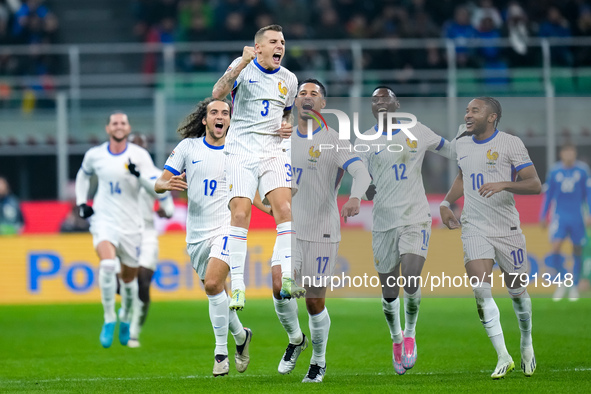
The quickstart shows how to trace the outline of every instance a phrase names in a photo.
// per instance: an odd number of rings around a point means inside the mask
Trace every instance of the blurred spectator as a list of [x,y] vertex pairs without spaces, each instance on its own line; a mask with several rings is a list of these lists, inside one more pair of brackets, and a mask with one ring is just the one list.
[[81,218],[78,213],[79,209],[74,203],[72,208],[67,217],[63,221],[60,226],[60,232],[66,233],[89,232],[89,222],[85,219]]
[[24,224],[24,219],[20,208],[20,204],[17,198],[11,193],[9,185],[6,179],[2,176],[0,176],[0,235],[19,234]]
[[42,4],[42,0],[28,0],[22,4],[20,8],[16,13],[14,22],[12,26],[12,35],[17,42],[25,44],[30,42],[28,41],[31,29],[36,30],[38,25],[42,24],[39,20],[43,21],[50,13],[48,8]]
[[[553,6],[548,9],[547,15],[547,19],[540,25],[539,34],[540,37],[558,37],[562,38],[567,37],[571,37],[572,33],[567,20],[563,16],[558,8]],[[564,46],[558,47],[555,46],[551,48],[552,62],[558,65],[565,66],[572,66],[573,62],[573,57],[569,48]]]
[[333,8],[329,8],[324,11],[321,17],[320,25],[317,30],[317,34],[318,38],[327,39],[342,39],[347,37],[346,31],[343,28],[339,20],[338,15]]
[[514,66],[525,66],[531,64],[531,60],[527,55],[528,50],[527,41],[529,36],[528,19],[524,10],[517,1],[513,1],[507,6],[506,17],[505,37],[507,36],[511,44],[511,49],[509,52],[510,63]]
[[[206,31],[213,25],[213,9],[208,1],[202,0],[180,0],[178,7],[179,10],[178,15],[178,27],[181,32],[185,32],[195,28],[195,20],[199,18],[199,27]],[[187,40],[191,42],[196,40]]]
[[450,19],[452,18],[456,8],[457,0],[426,0],[425,9],[429,11],[432,16],[434,21],[437,25],[442,26]]
[[233,12],[228,14],[224,23],[222,29],[217,30],[215,36],[214,34],[214,39],[222,41],[232,41],[247,40],[252,41],[254,36],[254,32],[247,31],[244,27],[244,18],[243,14],[237,12]]
[[9,23],[11,14],[9,11],[8,7],[5,2],[5,0],[0,0],[0,45],[4,45],[9,44],[10,39],[9,30]]
[[[591,6],[585,7],[581,10],[581,13],[577,21],[577,25],[576,34],[579,36],[591,36]],[[588,46],[578,48],[576,58],[576,66],[580,66],[582,67],[591,65],[591,48]]]
[[446,23],[443,30],[445,38],[454,39],[456,43],[456,49],[457,63],[458,67],[465,67],[470,65],[470,54],[474,51],[470,48],[463,46],[467,39],[477,38],[478,33],[470,23],[470,19],[468,9],[462,5],[456,8],[453,20]]
[[494,7],[492,0],[480,0],[479,5],[473,12],[472,19],[472,24],[475,29],[480,29],[482,22],[485,18],[491,18],[493,25],[496,29],[501,29],[503,22],[500,13],[497,8]]
[[181,35],[180,37],[181,41],[194,42],[214,40],[214,36],[212,32],[208,29],[206,19],[201,15],[194,15],[189,28],[181,31]]

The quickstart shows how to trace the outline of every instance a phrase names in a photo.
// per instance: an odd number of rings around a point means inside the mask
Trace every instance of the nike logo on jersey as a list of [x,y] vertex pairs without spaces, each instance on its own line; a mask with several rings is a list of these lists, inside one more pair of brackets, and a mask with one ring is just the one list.
[[250,79],[249,78],[249,83],[256,83],[260,81],[254,81]]
[[469,156],[464,156],[459,159],[460,160],[461,160]]
[[231,269],[236,269],[241,267],[239,266],[234,266],[236,267],[231,267]]
[[192,161],[192,164],[195,164],[202,161],[203,160],[200,160],[196,161]]
[[384,148],[383,150],[381,150],[377,152],[376,152],[373,154],[377,155],[385,150]]

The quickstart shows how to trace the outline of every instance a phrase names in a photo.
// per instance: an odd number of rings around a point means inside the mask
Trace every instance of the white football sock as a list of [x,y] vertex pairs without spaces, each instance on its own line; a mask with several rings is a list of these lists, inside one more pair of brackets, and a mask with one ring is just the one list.
[[521,340],[520,344],[521,348],[524,348],[532,346],[532,337],[531,333],[532,329],[532,302],[526,288],[521,287],[517,289],[507,289],[512,299],[515,313],[517,317],[519,326],[521,333]]
[[231,280],[231,285],[232,291],[239,290],[245,290],[244,275],[244,269],[247,251],[247,236],[248,230],[240,227],[232,226],[230,228],[228,243]]
[[324,368],[326,364],[325,357],[326,349],[329,333],[331,321],[326,307],[323,311],[315,315],[309,314],[309,327],[313,350],[313,354],[310,361],[310,364],[316,364]]
[[405,329],[404,336],[407,337],[415,338],[416,332],[416,325],[418,318],[420,304],[421,298],[421,291],[420,286],[414,294],[408,294],[404,289],[404,297],[405,319]]
[[115,311],[115,297],[117,285],[115,272],[117,265],[117,261],[113,259],[106,259],[101,261],[99,267],[98,282],[101,295],[101,299],[104,310],[104,319],[105,323],[116,322],[117,319]]
[[[120,278],[120,284],[121,302],[124,315],[120,317],[122,322],[130,322],[131,318],[137,309],[140,309],[138,305],[139,301],[137,277],[128,283],[124,283]],[[130,334],[131,337],[131,331]]]
[[498,308],[492,296],[491,288],[491,284],[484,282],[477,287],[473,287],[474,294],[476,299],[480,319],[497,353],[499,359],[506,359],[510,357],[506,348],[502,328],[500,322],[500,316]]
[[401,329],[400,316],[400,301],[398,297],[393,302],[388,302],[382,297],[382,304],[383,310],[391,335],[393,343],[401,343],[403,340]]
[[299,325],[297,303],[295,299],[287,299],[277,300],[274,296],[273,298],[275,310],[280,322],[288,334],[290,344],[299,345],[303,339],[303,335]]
[[[246,339],[246,333],[242,324],[237,315],[236,310],[229,310],[229,329],[235,339],[235,343],[239,346],[243,344]],[[232,299],[226,294],[227,298],[229,303]]]
[[133,309],[131,317],[130,332],[130,338],[134,339],[138,339],[141,331],[141,326],[140,322],[142,321],[142,317],[145,316],[146,311],[146,307],[144,303],[138,297],[137,304],[137,308]]
[[281,266],[282,277],[292,278],[293,276],[291,260],[292,250],[292,236],[295,236],[295,232],[292,228],[292,222],[290,221],[277,225],[277,236],[274,248],[274,252],[280,262]]
[[221,293],[212,296],[208,295],[209,305],[209,314],[213,329],[216,343],[214,355],[228,355],[227,343],[229,315],[228,296],[224,289]]

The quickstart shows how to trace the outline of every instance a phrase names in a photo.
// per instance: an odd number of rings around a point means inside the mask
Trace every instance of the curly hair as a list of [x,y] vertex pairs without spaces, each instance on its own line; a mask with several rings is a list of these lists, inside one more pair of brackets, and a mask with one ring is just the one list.
[[227,104],[231,110],[232,107],[229,101],[225,99],[218,99],[210,97],[197,104],[193,112],[183,119],[177,129],[177,133],[181,136],[182,139],[191,138],[199,138],[205,136],[206,132],[206,127],[202,121],[207,115],[207,108],[209,104],[215,101],[221,101]]

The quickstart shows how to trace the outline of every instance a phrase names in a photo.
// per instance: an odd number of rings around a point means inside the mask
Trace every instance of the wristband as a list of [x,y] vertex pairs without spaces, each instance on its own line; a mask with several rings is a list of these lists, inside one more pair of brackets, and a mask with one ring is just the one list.
[[446,200],[444,200],[440,203],[440,207],[446,206],[444,207],[450,208],[450,202]]

